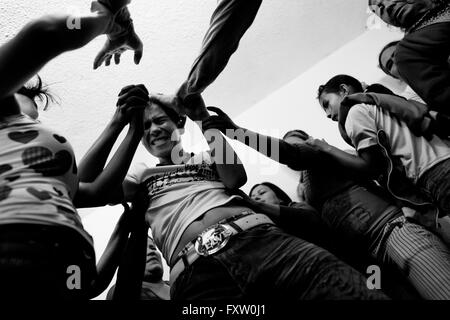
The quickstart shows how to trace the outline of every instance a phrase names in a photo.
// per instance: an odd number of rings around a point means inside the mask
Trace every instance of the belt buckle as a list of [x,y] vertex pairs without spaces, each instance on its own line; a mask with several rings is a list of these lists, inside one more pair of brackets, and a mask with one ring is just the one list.
[[204,256],[208,256],[217,252],[223,248],[228,242],[232,234],[232,230],[230,226],[222,224],[218,224],[209,228],[204,231],[198,236],[196,241],[194,245],[195,250],[199,255]]

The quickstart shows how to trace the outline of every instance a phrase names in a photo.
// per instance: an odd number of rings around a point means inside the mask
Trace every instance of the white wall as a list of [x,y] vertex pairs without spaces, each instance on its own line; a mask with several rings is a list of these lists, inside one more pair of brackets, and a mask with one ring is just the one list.
[[[315,65],[292,81],[237,117],[236,122],[255,131],[268,132],[273,132],[275,136],[282,137],[288,130],[301,129],[315,137],[325,139],[327,142],[343,149],[350,148],[340,137],[336,123],[326,118],[325,114],[320,107],[316,98],[319,85],[323,84],[335,75],[343,73],[351,75],[369,84],[374,82],[396,85],[390,87],[397,90],[397,83],[389,81],[378,67],[378,54],[381,48],[388,42],[401,37],[400,33],[393,29],[383,28],[369,31],[339,49]],[[249,178],[245,190],[247,190],[256,183],[264,181],[274,182],[284,189],[293,199],[297,198],[296,193],[298,174],[258,154],[258,161],[260,165],[253,165],[249,162],[245,164]],[[236,148],[244,157],[248,157],[248,148],[236,144]]]

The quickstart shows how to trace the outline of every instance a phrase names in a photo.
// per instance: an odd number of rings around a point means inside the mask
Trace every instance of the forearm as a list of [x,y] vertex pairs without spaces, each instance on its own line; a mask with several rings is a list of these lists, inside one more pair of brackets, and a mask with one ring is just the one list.
[[[60,54],[67,51],[77,49],[82,47],[98,36],[106,32],[111,22],[111,16],[104,14],[97,14],[81,17],[72,17],[68,15],[56,16],[46,16],[32,22],[27,25],[11,40],[0,48],[0,74],[7,74],[7,77],[1,77],[0,82],[0,99],[12,95],[30,78],[34,75],[48,62]],[[79,21],[79,28],[68,28],[69,21]]]
[[125,177],[141,138],[141,131],[130,127],[126,136],[104,170],[101,173],[93,182],[81,184],[75,200],[76,207],[96,206],[105,205],[110,201],[111,191],[121,188],[122,183]]
[[79,180],[82,182],[93,182],[102,171],[113,146],[122,130],[125,126],[117,121],[111,120],[103,132],[87,152],[78,165],[78,170]]
[[344,170],[351,174],[356,174],[364,176],[369,178],[373,177],[374,173],[374,169],[368,161],[359,156],[350,154],[335,147],[330,145],[322,149],[323,156],[327,158],[327,160],[334,164],[335,170]]
[[367,93],[374,101],[376,105],[396,116],[405,122],[408,126],[415,134],[420,135],[426,133],[429,123],[429,119],[425,117],[428,115],[428,106],[417,101],[406,100],[405,98],[399,96],[383,94]]
[[[137,229],[132,231],[120,264],[117,276],[116,287],[114,293],[113,300],[139,300],[143,280],[146,261],[148,228],[145,223],[145,219],[141,219],[141,222]],[[142,217],[146,217],[143,214]]]
[[91,297],[95,297],[102,293],[109,285],[115,273],[125,249],[130,231],[130,211],[125,211],[120,218],[110,238],[105,250],[97,264],[97,271],[98,275],[92,286]]
[[320,152],[306,144],[296,145],[292,145],[280,139],[254,132],[254,131],[242,127],[235,130],[231,130],[227,135],[229,138],[234,139],[250,147],[269,158],[284,165],[286,165],[295,170],[305,170],[317,165],[321,161]]
[[245,184],[247,180],[247,176],[243,164],[234,150],[219,130],[215,129],[210,129],[203,132],[209,146],[211,153],[212,162],[216,164],[216,169],[222,181],[227,188],[236,189]]

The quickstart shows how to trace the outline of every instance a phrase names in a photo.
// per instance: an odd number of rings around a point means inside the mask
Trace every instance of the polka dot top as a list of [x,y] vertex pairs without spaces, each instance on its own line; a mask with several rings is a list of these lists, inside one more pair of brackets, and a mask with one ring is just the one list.
[[32,224],[59,225],[69,227],[76,230],[92,245],[92,239],[82,226],[81,220],[72,202],[78,187],[77,167],[72,148],[66,139],[43,126],[37,121],[23,114],[1,119],[0,125],[0,225],[21,223]]

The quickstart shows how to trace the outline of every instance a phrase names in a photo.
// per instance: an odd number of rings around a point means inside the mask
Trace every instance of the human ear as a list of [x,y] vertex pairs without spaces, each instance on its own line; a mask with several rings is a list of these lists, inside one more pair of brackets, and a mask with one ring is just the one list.
[[340,88],[340,92],[343,96],[347,96],[349,93],[349,89],[347,85],[343,84],[341,84],[339,88]]

